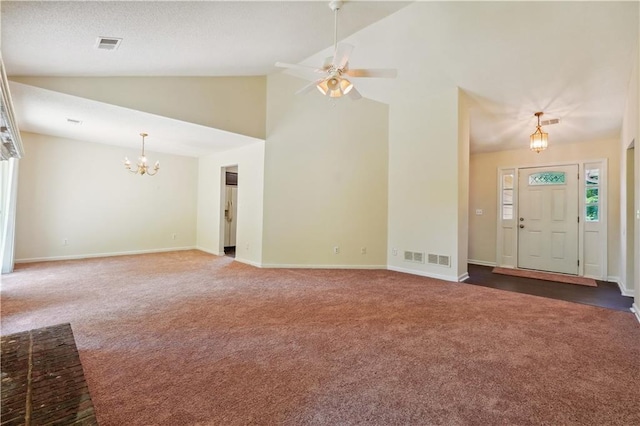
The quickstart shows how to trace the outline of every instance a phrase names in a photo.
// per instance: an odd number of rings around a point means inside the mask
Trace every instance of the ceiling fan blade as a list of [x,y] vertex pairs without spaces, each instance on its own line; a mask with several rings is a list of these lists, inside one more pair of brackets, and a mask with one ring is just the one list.
[[297,69],[306,71],[310,71],[318,73],[323,73],[326,72],[322,69],[318,69],[317,67],[313,67],[304,65],[296,64],[292,64],[280,62],[276,62],[275,65],[276,67],[292,69]]
[[354,86],[349,92],[348,95],[352,100],[358,100],[362,98],[362,95],[360,94]]
[[336,69],[341,69],[345,67],[349,59],[349,57],[355,46],[345,43],[341,43],[337,45],[332,64]]
[[353,77],[363,77],[386,78],[397,78],[397,69],[350,69],[345,72],[346,75]]
[[309,92],[318,84],[323,81],[323,79],[319,79],[308,84],[302,88],[295,92],[295,95],[305,94]]

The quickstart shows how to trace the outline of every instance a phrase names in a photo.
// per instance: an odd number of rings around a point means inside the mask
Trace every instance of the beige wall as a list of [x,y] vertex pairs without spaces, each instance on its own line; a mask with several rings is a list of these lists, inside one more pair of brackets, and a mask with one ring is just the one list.
[[68,94],[206,126],[240,134],[264,139],[265,133],[266,105],[266,78],[262,76],[258,77],[24,77],[12,76],[9,80]]
[[259,142],[245,147],[199,158],[197,245],[199,249],[218,255],[224,255],[223,242],[224,238],[223,215],[224,200],[221,194],[223,167],[238,165],[238,198],[236,252],[236,260],[258,266],[262,263],[263,205],[264,142]]
[[[388,106],[365,99],[354,102],[350,99],[343,99],[333,102],[315,92],[300,96],[294,95],[295,91],[309,82],[281,74],[268,76],[268,107],[264,186],[264,229],[263,262],[264,266],[371,267],[385,267],[387,232],[387,169]],[[340,254],[334,254],[332,248],[339,246]],[[361,254],[362,247],[366,248],[366,254]]]
[[186,248],[194,247],[196,242],[196,222],[197,160],[193,158],[148,152],[149,160],[161,162],[161,170],[154,177],[134,175],[126,171],[122,163],[125,152],[122,148],[82,141],[70,140],[24,132],[22,136],[27,154],[20,162],[16,228],[16,261],[69,258]]
[[[631,74],[624,114],[619,149],[621,154],[622,166],[620,171],[621,183],[620,195],[622,208],[620,214],[621,225],[620,242],[621,255],[620,260],[622,285],[629,294],[633,294],[635,299],[634,305],[636,310],[640,311],[640,221],[640,169],[640,109],[639,105],[640,93],[640,67],[639,63],[640,51],[640,43],[634,61],[634,67]],[[628,149],[633,142],[634,146],[633,157],[627,162]],[[627,177],[628,173],[633,174],[628,181]],[[629,171],[631,164],[633,162],[633,171]],[[634,197],[627,197],[633,192]],[[640,312],[637,316],[640,320]]]
[[[358,79],[357,84],[370,98],[389,104],[388,210],[388,238],[386,263],[390,269],[456,281],[466,277],[467,225],[467,184],[465,165],[468,160],[468,142],[465,104],[455,82],[456,78],[433,62],[432,49],[438,50],[438,44],[433,42],[440,28],[438,18],[448,14],[437,2],[414,2],[406,7],[350,36],[346,41],[355,45],[353,61],[371,67],[393,67],[399,71],[396,79]],[[450,256],[450,266],[404,261],[403,251]],[[317,59],[318,64],[325,57],[327,52],[322,52]],[[407,45],[415,47],[410,49],[398,47]],[[451,52],[450,58],[455,61],[455,53]]]
[[[459,95],[457,87],[435,94],[425,95],[418,98],[408,97],[406,101],[398,99],[391,105],[390,122],[389,177],[389,248],[388,264],[391,269],[457,281],[461,270],[466,271],[466,260],[458,261],[459,188],[460,184],[459,163]],[[448,256],[452,259],[450,267],[404,261],[403,251],[411,251]]]
[[[615,139],[554,146],[551,134],[549,148],[538,155],[528,149],[476,154],[470,156],[469,243],[469,259],[473,262],[492,264],[496,263],[497,207],[497,171],[499,167],[514,167],[551,165],[555,163],[578,162],[608,158],[607,212],[608,218],[607,243],[608,259],[608,276],[619,277],[620,235],[620,157],[619,142]],[[481,216],[474,213],[478,209],[484,210]]]

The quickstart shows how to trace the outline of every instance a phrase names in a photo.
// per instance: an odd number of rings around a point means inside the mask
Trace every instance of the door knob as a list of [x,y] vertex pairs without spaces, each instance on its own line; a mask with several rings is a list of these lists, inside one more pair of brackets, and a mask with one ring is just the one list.
[[521,222],[525,220],[523,219],[525,218],[521,217],[519,219]]
[[525,227],[522,223],[521,225],[520,223],[519,228],[521,228],[521,229]]

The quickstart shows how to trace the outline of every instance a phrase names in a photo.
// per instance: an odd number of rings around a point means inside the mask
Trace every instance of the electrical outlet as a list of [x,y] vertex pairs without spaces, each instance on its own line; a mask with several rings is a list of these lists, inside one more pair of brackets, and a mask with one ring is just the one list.
[[338,246],[335,246],[333,249],[333,253],[337,255],[338,254],[340,253],[340,250]]
[[481,209],[476,209],[475,214],[479,216],[482,215],[483,215],[483,210]]
[[365,247],[361,247],[361,253],[362,255],[366,255],[367,253],[367,248]]
[[398,249],[396,248],[392,248],[392,254],[393,256],[397,256],[398,253]]

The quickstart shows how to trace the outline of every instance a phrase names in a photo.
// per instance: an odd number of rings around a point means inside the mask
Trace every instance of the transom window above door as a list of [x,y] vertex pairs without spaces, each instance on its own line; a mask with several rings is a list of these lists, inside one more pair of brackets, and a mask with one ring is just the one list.
[[566,176],[565,177],[565,172],[550,171],[548,172],[543,172],[530,174],[528,180],[528,184],[532,186],[537,185],[564,185]]

